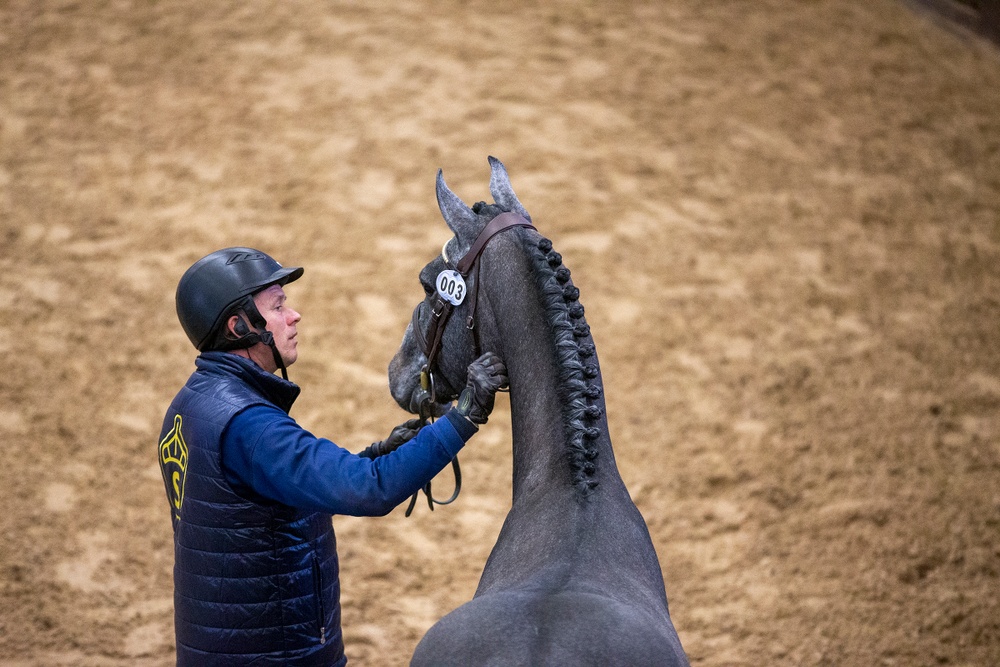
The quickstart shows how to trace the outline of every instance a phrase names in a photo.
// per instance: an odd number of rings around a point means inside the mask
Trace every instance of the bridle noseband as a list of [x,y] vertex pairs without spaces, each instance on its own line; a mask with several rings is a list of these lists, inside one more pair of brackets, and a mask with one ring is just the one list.
[[[442,289],[436,285],[436,297],[432,307],[430,321],[425,332],[419,324],[421,309],[425,302],[421,302],[414,310],[412,318],[412,330],[417,343],[427,360],[420,373],[420,385],[424,395],[419,405],[419,416],[424,423],[434,420],[430,410],[437,399],[434,373],[441,350],[445,326],[457,305],[443,296]],[[466,321],[466,327],[474,333],[474,359],[481,355],[479,332],[475,318],[478,302],[479,272],[480,258],[490,240],[501,232],[516,227],[535,229],[531,222],[515,212],[504,212],[492,219],[479,234],[468,251],[458,262],[455,268],[465,286],[473,269],[476,273],[470,294],[462,294],[461,303],[466,299],[471,299],[471,309]],[[429,507],[433,511],[435,504],[446,505],[457,499],[461,486],[461,473],[457,456],[452,461],[456,482],[454,494],[446,501],[435,500],[431,494],[430,481],[423,489],[427,497]],[[418,494],[413,494],[405,516],[410,516],[416,502]],[[451,266],[445,251],[447,242],[441,252],[447,264]]]

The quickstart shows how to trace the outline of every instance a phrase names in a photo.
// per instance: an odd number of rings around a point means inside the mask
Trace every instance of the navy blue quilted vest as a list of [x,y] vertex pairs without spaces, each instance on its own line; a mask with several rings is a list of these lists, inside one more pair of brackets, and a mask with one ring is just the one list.
[[182,666],[249,665],[340,666],[346,664],[340,627],[339,568],[331,515],[301,511],[231,487],[221,469],[220,440],[225,427],[236,414],[251,405],[270,404],[288,412],[300,388],[230,353],[208,352],[197,358],[197,369],[173,401],[165,417],[160,439],[159,458],[173,519],[175,552],[174,599],[177,664]]

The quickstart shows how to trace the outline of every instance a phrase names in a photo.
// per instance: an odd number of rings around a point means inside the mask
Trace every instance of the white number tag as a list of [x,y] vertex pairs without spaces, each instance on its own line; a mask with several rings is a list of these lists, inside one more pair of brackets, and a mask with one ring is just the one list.
[[466,284],[461,274],[456,271],[450,270],[446,270],[439,273],[436,282],[437,293],[446,301],[456,306],[462,303],[466,294]]

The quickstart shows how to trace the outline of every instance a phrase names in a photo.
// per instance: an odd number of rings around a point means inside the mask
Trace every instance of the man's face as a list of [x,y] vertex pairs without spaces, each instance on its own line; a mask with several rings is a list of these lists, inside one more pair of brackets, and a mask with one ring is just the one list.
[[[296,325],[301,318],[300,314],[289,307],[286,303],[286,295],[280,285],[272,285],[254,296],[254,301],[257,308],[267,322],[266,329],[272,333],[277,348],[286,366],[291,366],[297,358],[297,332]],[[262,355],[270,367],[274,365],[272,355]],[[273,373],[278,368],[268,368]]]

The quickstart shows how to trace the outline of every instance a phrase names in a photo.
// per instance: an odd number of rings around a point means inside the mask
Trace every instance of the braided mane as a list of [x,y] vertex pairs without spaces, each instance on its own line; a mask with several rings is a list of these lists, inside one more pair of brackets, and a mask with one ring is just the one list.
[[553,250],[551,241],[544,238],[532,245],[527,240],[527,234],[521,231],[519,235],[532,261],[534,276],[553,335],[558,371],[557,389],[562,407],[562,421],[568,444],[567,456],[573,484],[582,495],[587,496],[599,484],[595,477],[598,452],[593,443],[602,433],[594,424],[601,418],[603,411],[595,402],[601,397],[602,389],[595,347],[584,314],[584,307],[579,301],[580,290],[572,284],[569,269],[562,265],[562,256]]

